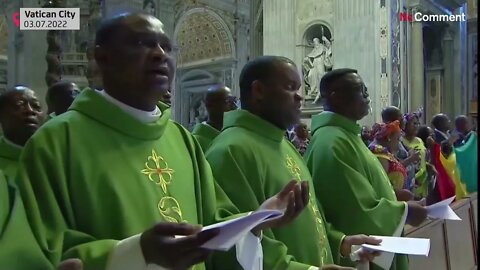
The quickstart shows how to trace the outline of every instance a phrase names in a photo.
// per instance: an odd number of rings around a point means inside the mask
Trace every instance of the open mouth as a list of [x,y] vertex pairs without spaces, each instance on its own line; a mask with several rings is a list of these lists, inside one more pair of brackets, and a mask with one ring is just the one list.
[[164,66],[158,66],[160,67],[155,67],[148,70],[148,74],[157,77],[167,78],[167,80],[169,75],[169,71],[168,67]]

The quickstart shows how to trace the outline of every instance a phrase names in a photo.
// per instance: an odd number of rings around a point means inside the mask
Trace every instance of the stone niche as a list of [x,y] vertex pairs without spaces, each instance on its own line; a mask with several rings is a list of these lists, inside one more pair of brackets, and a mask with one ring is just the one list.
[[177,72],[174,93],[174,118],[187,128],[192,129],[195,124],[206,120],[206,110],[203,101],[205,94],[209,87],[220,83],[224,84],[233,89],[234,74],[236,69],[235,52],[235,45],[232,33],[224,19],[216,12],[208,8],[203,8],[195,7],[184,12],[177,21],[174,33],[174,39],[178,49],[176,54],[177,64]]
[[[316,111],[323,105],[323,101],[319,95],[319,84],[322,76],[321,73],[325,73],[333,69],[333,56],[331,50],[332,32],[329,26],[323,23],[315,23],[307,28],[303,36],[303,41],[302,62],[302,69],[303,89],[304,87],[303,95],[305,100],[304,105],[304,111]],[[318,50],[324,50],[320,53],[324,55],[319,57],[324,60],[318,60]],[[319,45],[315,46],[315,40],[318,39]],[[325,43],[329,43],[330,49],[328,50]],[[325,57],[325,54],[328,54],[328,61]],[[322,41],[323,36],[326,40]]]

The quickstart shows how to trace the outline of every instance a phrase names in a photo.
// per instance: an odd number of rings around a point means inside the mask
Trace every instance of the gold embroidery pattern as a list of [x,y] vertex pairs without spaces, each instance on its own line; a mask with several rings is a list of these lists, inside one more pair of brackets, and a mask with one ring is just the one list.
[[168,164],[163,157],[159,156],[153,149],[152,154],[147,158],[147,162],[145,162],[145,169],[141,170],[141,173],[147,175],[148,179],[156,184],[160,186],[165,196],[161,199],[157,206],[160,213],[165,220],[169,222],[174,222],[178,223],[184,221],[180,205],[176,199],[170,195],[168,188],[172,181],[174,172],[176,172],[173,169],[169,168]]
[[[311,193],[309,193],[309,200],[308,207],[313,214],[316,221],[316,229],[320,237],[319,242],[320,240],[320,246],[321,252],[320,257],[321,263],[320,261],[320,266],[324,266],[328,256],[327,245],[328,243],[326,237],[326,232],[321,216],[321,214],[316,203],[312,199]],[[287,155],[286,161],[286,165],[290,172],[296,179],[296,180],[301,181],[301,170],[297,163],[291,156]]]
[[[172,176],[175,171],[172,169],[168,168],[168,165],[164,158],[160,156],[159,157],[155,151],[156,150],[152,150],[152,155],[148,157],[147,161],[145,164],[145,168],[141,172],[146,175],[147,175],[150,181],[154,182],[158,185],[160,185],[164,193],[167,193],[167,186],[172,182]],[[154,167],[148,165],[153,162]]]
[[[183,219],[182,211],[178,201],[172,196],[170,194],[168,187],[172,182],[175,171],[173,169],[169,168],[168,164],[163,157],[159,156],[153,148],[152,150],[151,156],[148,156],[147,161],[145,164],[145,169],[141,170],[141,173],[147,176],[150,181],[160,186],[165,196],[162,197],[157,206],[158,209],[162,217],[168,222],[180,223],[181,222],[188,222]],[[196,265],[190,268],[194,270],[198,267]]]

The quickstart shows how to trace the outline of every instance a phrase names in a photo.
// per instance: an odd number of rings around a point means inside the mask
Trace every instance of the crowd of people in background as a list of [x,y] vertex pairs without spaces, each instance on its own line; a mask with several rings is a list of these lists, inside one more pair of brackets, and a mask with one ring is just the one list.
[[[449,117],[442,113],[433,116],[430,125],[421,124],[424,120],[423,110],[421,108],[416,111],[403,114],[399,108],[390,105],[382,110],[382,123],[376,123],[371,127],[366,125],[362,126],[360,136],[364,143],[379,160],[388,176],[397,196],[400,201],[417,200],[424,204],[431,204],[454,194],[459,198],[465,197],[469,192],[476,191],[476,174],[471,165],[477,145],[477,132],[473,119],[463,115],[459,115],[455,118],[453,127]],[[287,130],[285,136],[295,147],[301,155],[304,155],[310,141],[310,132],[306,123],[299,123]],[[440,166],[441,174],[436,170]]]

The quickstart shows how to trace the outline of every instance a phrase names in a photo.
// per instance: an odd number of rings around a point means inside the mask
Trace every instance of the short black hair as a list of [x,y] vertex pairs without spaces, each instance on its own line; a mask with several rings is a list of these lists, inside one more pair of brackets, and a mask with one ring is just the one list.
[[274,69],[278,63],[284,63],[291,64],[296,67],[296,65],[291,59],[281,56],[274,56],[268,55],[266,56],[261,56],[247,63],[243,68],[241,72],[239,77],[240,93],[240,101],[242,105],[242,108],[248,108],[251,95],[251,87],[253,82],[258,80],[260,81],[264,81],[270,78],[270,76],[274,73]]
[[401,112],[399,108],[395,106],[388,106],[383,109],[381,113],[382,120],[384,123],[388,123],[392,122],[396,120],[401,120],[396,117],[400,114],[401,116]]
[[457,126],[461,124],[463,122],[461,121],[466,121],[468,122],[469,120],[467,116],[465,115],[460,115],[456,117],[455,120],[455,125]]
[[434,116],[433,117],[431,122],[433,127],[437,129],[439,129],[441,125],[442,121],[447,120],[448,120],[448,118],[445,114],[439,113],[441,114],[437,114]]
[[55,98],[57,93],[63,89],[63,88],[71,85],[74,84],[73,82],[69,81],[59,81],[50,86],[47,91],[46,98],[47,103],[53,101]]
[[97,30],[95,38],[95,45],[101,46],[105,46],[109,44],[112,38],[112,36],[120,30],[120,26],[127,16],[131,15],[131,13],[122,13],[106,19],[102,20]]
[[427,143],[427,139],[430,135],[429,127],[426,125],[422,125],[418,128],[417,133],[417,137],[421,139],[425,146]]
[[320,90],[320,94],[322,98],[326,98],[332,91],[331,87],[333,83],[334,83],[339,79],[344,76],[348,74],[354,73],[357,74],[358,72],[357,70],[349,68],[342,68],[338,69],[335,69],[326,73],[322,78],[320,82],[319,88]]

